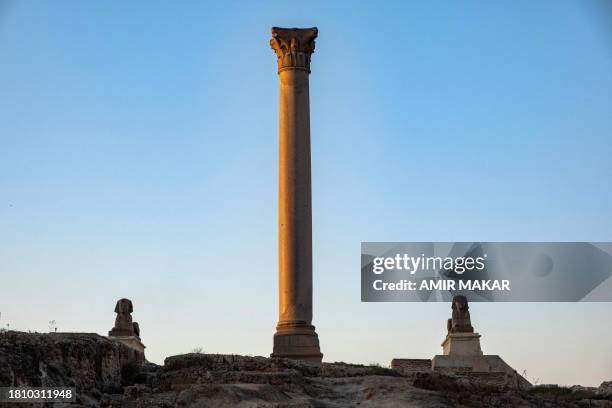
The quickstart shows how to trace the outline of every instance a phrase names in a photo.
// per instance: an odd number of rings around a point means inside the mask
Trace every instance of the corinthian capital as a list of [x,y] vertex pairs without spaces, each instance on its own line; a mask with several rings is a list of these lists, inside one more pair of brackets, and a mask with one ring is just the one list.
[[272,27],[272,38],[269,43],[277,55],[278,67],[278,72],[289,69],[293,69],[304,70],[310,73],[310,58],[315,48],[315,39],[319,31],[316,27],[305,29]]

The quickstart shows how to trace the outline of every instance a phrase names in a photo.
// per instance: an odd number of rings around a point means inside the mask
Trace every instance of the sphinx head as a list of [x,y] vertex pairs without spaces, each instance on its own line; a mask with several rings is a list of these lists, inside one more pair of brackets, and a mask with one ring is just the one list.
[[131,300],[124,298],[121,299],[117,301],[115,309],[115,313],[122,314],[129,314],[133,312],[133,306]]
[[453,297],[452,304],[452,309],[457,311],[462,312],[469,310],[468,302],[466,297],[461,295],[458,295]]

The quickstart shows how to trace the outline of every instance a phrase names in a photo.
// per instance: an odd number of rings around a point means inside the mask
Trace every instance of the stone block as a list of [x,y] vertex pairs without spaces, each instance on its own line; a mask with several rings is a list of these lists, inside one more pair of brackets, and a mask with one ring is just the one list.
[[401,374],[408,374],[420,372],[432,372],[432,359],[401,359],[397,358],[392,360],[391,364],[391,368]]
[[286,358],[311,362],[321,363],[323,355],[320,351],[319,340],[313,326],[312,329],[279,331],[274,335],[273,350],[271,357]]
[[480,335],[477,333],[450,333],[442,343],[443,351],[443,355],[456,356],[482,356],[483,354],[480,345]]
[[112,340],[115,340],[120,342],[131,348],[144,354],[145,345],[144,347],[144,345],[138,337],[134,336],[109,336],[108,338]]

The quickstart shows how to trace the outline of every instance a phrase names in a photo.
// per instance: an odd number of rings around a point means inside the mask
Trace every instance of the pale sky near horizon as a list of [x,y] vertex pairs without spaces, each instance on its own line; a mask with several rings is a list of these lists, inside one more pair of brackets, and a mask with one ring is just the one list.
[[[325,360],[388,365],[395,357],[427,358],[440,353],[451,305],[443,303],[360,303],[360,241],[612,241],[612,7],[607,1],[325,2],[143,2],[98,1],[24,2],[0,0],[0,326],[46,332],[49,320],[56,320],[60,331],[106,332],[113,326],[115,300],[131,297],[149,359],[160,364],[165,357],[200,347],[206,352],[269,355],[277,317],[277,159],[278,81],[275,57],[268,44],[271,26],[319,27],[311,78],[311,117],[313,158],[314,319]],[[543,383],[596,385],[612,378],[612,324],[610,303],[473,303],[470,310],[485,353],[501,355],[514,368]]]

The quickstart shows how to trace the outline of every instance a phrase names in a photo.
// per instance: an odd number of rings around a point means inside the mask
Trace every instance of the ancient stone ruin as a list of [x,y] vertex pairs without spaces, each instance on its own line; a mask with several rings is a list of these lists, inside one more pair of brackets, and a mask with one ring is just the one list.
[[321,363],[322,355],[320,351],[318,336],[312,323],[312,227],[309,86],[310,62],[318,32],[317,28],[302,29],[273,27],[270,45],[276,54],[280,81],[279,144],[279,305],[279,317],[274,338],[272,357],[283,357]]
[[447,320],[447,328],[448,332],[446,338],[442,344],[444,355],[461,356],[482,356],[482,352],[480,346],[480,334],[474,333],[474,329],[471,324],[468,301],[465,296],[459,295],[453,297],[452,304],[452,318]]
[[483,384],[511,386],[522,388],[527,388],[532,385],[497,355],[484,355],[481,349],[480,340],[481,335],[475,332],[471,322],[468,300],[465,296],[458,295],[453,297],[451,307],[453,316],[447,320],[447,334],[442,344],[443,354],[434,356],[432,360],[399,358],[392,360],[391,365],[393,369],[403,374],[422,373],[436,373],[454,376],[466,377],[470,379],[476,379]]
[[115,324],[108,334],[109,339],[117,340],[134,349],[143,353],[145,348],[145,347],[140,338],[140,328],[137,322],[132,321],[133,304],[130,299],[122,298],[117,301],[114,311],[117,315],[115,319]]
[[[393,359],[391,369],[376,365],[366,366],[343,363],[322,363],[318,336],[312,323],[312,232],[309,101],[310,56],[314,52],[317,29],[273,28],[271,45],[277,56],[280,85],[279,150],[279,315],[271,358],[216,354],[190,353],[166,358],[162,366],[145,361],[139,324],[132,320],[133,302],[125,298],[117,300],[115,323],[107,338],[91,333],[58,333],[44,334],[0,331],[0,384],[18,386],[68,386],[77,388],[77,407],[145,407],[149,408],[186,407],[349,407],[415,407],[497,406],[548,407],[560,405],[530,395],[523,391],[531,385],[497,355],[483,355],[479,336],[472,325],[468,300],[465,296],[454,296],[451,303],[452,316],[446,323],[446,336],[442,344],[442,354],[429,359]],[[598,389],[581,387],[580,392],[612,400],[612,382],[604,382]],[[562,405],[569,407],[600,406],[585,400],[577,405]]]

